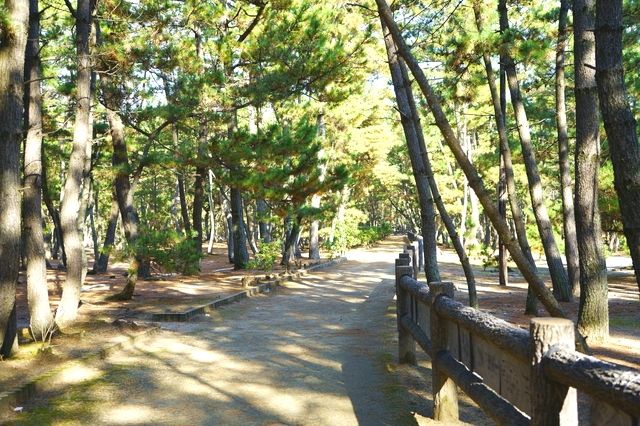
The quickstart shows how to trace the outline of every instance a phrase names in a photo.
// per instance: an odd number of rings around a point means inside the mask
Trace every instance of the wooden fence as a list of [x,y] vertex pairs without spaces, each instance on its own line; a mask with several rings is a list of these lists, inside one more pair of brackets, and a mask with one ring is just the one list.
[[530,424],[539,425],[578,425],[578,412],[576,389],[591,396],[590,425],[611,425],[640,426],[640,372],[594,358],[575,351],[574,328],[572,321],[558,318],[535,318],[531,320],[529,332],[488,314],[454,301],[454,284],[445,282],[424,284],[417,282],[417,265],[414,247],[408,245],[396,261],[397,316],[399,336],[399,359],[401,363],[415,363],[416,342],[432,359],[433,412],[435,419],[446,422],[458,419],[458,388],[462,390],[499,424],[510,425]]

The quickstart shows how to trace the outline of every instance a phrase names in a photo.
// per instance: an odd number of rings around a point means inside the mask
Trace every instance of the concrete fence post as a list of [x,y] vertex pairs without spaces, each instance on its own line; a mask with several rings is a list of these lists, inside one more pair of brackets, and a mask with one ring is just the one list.
[[401,254],[399,259],[395,260],[396,284],[396,306],[397,316],[398,336],[399,354],[398,358],[400,363],[409,363],[416,364],[415,346],[415,342],[410,332],[404,329],[401,323],[401,318],[406,315],[410,317],[411,309],[411,297],[400,285],[400,279],[406,275],[412,276],[413,272],[413,267],[409,264],[410,260],[407,255]]
[[435,421],[452,422],[459,420],[459,414],[457,388],[455,382],[444,373],[439,366],[438,359],[438,353],[449,350],[448,339],[448,330],[447,323],[436,313],[435,305],[438,297],[445,297],[454,298],[455,287],[453,283],[447,282],[428,283],[433,302],[430,312],[430,328],[432,348],[432,352],[431,356],[432,362],[433,411]]
[[570,350],[575,350],[574,324],[571,320],[559,318],[533,318],[530,323],[531,385],[531,425],[578,425],[577,399],[576,390],[547,379],[542,369],[542,361],[545,354],[553,347],[558,347]]

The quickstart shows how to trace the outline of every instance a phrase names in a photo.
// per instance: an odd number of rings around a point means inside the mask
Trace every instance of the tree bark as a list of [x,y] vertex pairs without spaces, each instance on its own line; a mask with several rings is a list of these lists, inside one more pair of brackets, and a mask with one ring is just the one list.
[[564,313],[553,296],[533,269],[516,242],[510,235],[508,224],[500,215],[494,202],[485,188],[482,180],[474,166],[468,161],[452,128],[441,106],[438,98],[418,63],[407,46],[392,16],[391,11],[385,0],[376,0],[380,15],[391,32],[399,52],[406,62],[427,101],[429,107],[437,125],[458,163],[469,181],[470,185],[478,197],[487,215],[492,222],[500,237],[507,241],[507,247],[526,280],[531,284],[539,298],[551,315],[561,317],[565,317]]
[[[504,42],[503,50],[505,59],[505,69],[513,108],[522,150],[532,206],[553,286],[553,291],[556,298],[561,301],[570,301],[572,297],[567,274],[565,270],[556,244],[550,219],[544,202],[542,185],[532,144],[529,124],[521,93],[514,60],[508,50],[508,42]],[[500,0],[499,7],[500,18],[504,23],[504,27],[508,29],[508,18],[506,0]]]
[[[495,82],[493,69],[489,52],[483,51],[483,59],[487,81],[490,90],[499,139],[501,157],[504,163],[505,179],[508,197],[518,244],[533,271],[537,273],[537,269],[529,246],[523,214],[517,194],[511,153],[506,124],[506,95],[504,73],[501,72],[501,87],[499,92]],[[525,309],[525,314],[537,315],[537,306],[531,289],[529,289]],[[481,10],[481,5],[475,1],[473,6],[477,30],[481,33],[484,28]],[[506,245],[505,240],[500,236],[501,243]]]
[[38,0],[29,0],[29,34],[26,48],[25,61],[25,85],[24,108],[27,133],[24,156],[24,189],[23,208],[27,286],[27,292],[30,320],[30,329],[35,339],[40,340],[46,339],[48,333],[52,331],[53,316],[49,302],[44,241],[42,222],[42,121],[42,94],[40,84],[41,72],[39,51],[40,47],[40,17]]
[[233,238],[233,259],[234,269],[245,269],[249,259],[247,248],[247,239],[244,225],[243,210],[243,202],[241,193],[238,188],[231,187],[230,192],[231,216],[232,222],[231,231],[231,235]]
[[602,248],[602,236],[598,203],[598,175],[600,160],[598,101],[595,72],[591,67],[595,62],[595,36],[593,32],[595,17],[595,0],[574,0],[574,51],[576,118],[576,151],[575,156],[576,188],[575,201],[577,236],[580,264],[580,301],[578,319],[578,328],[591,344],[605,341],[609,334],[608,301],[608,289],[606,263]]
[[9,356],[12,350],[16,334],[15,297],[20,264],[21,222],[20,144],[22,137],[24,63],[29,17],[29,5],[26,1],[4,0],[4,12],[11,26],[3,28],[2,41],[0,45],[0,216],[0,356]]
[[[288,217],[285,219],[285,223],[289,222],[290,229],[286,230],[286,235],[284,245],[283,258],[281,264],[288,269],[290,268],[290,262],[292,257],[296,259],[295,251],[295,247],[298,241],[299,236],[300,232],[300,225],[301,219],[298,215],[294,218]],[[287,226],[285,224],[285,229]]]
[[565,254],[567,261],[567,269],[570,288],[573,295],[577,294],[580,285],[579,256],[577,244],[575,215],[569,158],[569,142],[567,126],[565,91],[565,51],[568,37],[567,16],[570,5],[570,0],[560,0],[560,6],[558,32],[558,40],[556,50],[556,71],[555,80],[556,102],[556,117],[558,140],[560,179],[562,193],[564,237],[565,241]]
[[76,113],[74,129],[73,145],[64,188],[64,196],[61,207],[61,221],[63,237],[67,259],[67,274],[60,303],[56,315],[56,323],[61,329],[76,321],[81,289],[83,283],[83,240],[78,224],[79,215],[85,213],[79,211],[81,191],[87,144],[91,144],[90,120],[91,98],[91,79],[90,36],[92,16],[92,0],[78,0],[75,15],[77,54],[78,67],[77,75]]
[[640,291],[640,213],[640,151],[640,145],[638,141],[637,124],[628,102],[624,80],[622,49],[622,34],[623,30],[622,13],[622,0],[600,1],[596,2],[595,38],[596,48],[596,76],[600,107],[609,144],[611,158],[614,170],[614,185],[618,195],[624,231],[631,256],[639,289]]

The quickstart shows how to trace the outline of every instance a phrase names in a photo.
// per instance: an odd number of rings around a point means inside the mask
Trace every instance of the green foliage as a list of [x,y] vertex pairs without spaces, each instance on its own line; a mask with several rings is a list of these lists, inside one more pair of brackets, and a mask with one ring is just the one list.
[[254,259],[250,260],[247,268],[256,270],[256,269],[268,272],[272,270],[274,265],[282,253],[282,241],[278,240],[275,240],[268,243],[262,243],[259,250]]
[[332,258],[341,255],[351,248],[358,247],[368,247],[390,235],[392,231],[391,225],[387,223],[382,224],[378,226],[369,226],[362,224],[368,217],[361,211],[355,208],[351,208],[346,211],[344,220],[338,222],[335,229],[333,241],[329,241],[328,237],[330,230],[326,229],[322,230],[321,235],[325,237],[325,246],[332,254]]
[[175,272],[187,275],[193,275],[199,273],[199,262],[202,256],[200,248],[196,246],[195,242],[192,238],[186,237],[172,230],[159,230],[143,229],[136,241],[136,253],[144,260],[153,261],[168,272]]

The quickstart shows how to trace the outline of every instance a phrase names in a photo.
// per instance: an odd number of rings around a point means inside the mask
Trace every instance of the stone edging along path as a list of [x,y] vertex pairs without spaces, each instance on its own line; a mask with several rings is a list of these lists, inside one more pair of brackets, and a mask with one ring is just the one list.
[[243,290],[228,296],[222,297],[202,305],[197,306],[182,312],[173,312],[157,313],[151,314],[151,320],[156,321],[183,322],[188,321],[195,316],[205,314],[210,311],[219,307],[233,303],[258,294],[270,291],[285,281],[294,279],[314,270],[322,269],[339,264],[347,260],[346,257],[340,257],[326,262],[313,264],[303,269],[290,273],[283,273],[271,279],[264,281],[256,280],[257,285]]
[[[7,390],[0,390],[0,424],[2,424],[2,416],[28,401],[39,393],[60,389],[73,382],[64,378],[75,368],[88,367],[103,360],[113,353],[122,349],[141,338],[154,334],[159,331],[161,327],[152,327],[140,333],[130,337],[126,340],[88,354],[77,359],[68,361],[54,369]],[[347,260],[344,256],[326,262],[314,264],[293,273],[286,273],[264,282],[259,282],[257,286],[246,289],[236,293],[193,308],[183,312],[171,312],[159,314],[152,314],[152,320],[159,321],[172,321],[183,322],[211,310],[273,289],[285,281],[295,279],[311,271],[325,268],[339,264]]]

